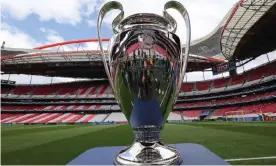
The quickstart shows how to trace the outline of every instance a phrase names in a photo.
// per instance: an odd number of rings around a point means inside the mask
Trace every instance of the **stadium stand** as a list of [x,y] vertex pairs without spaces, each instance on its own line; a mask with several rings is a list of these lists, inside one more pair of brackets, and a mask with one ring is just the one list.
[[[33,100],[29,104],[24,100],[28,101],[35,95],[29,95],[25,100],[16,98],[10,98],[3,94],[8,91],[2,91],[2,100],[5,104],[1,106],[2,113],[1,116],[1,123],[5,124],[10,123],[22,123],[26,124],[49,123],[79,123],[102,122],[125,122],[127,121],[124,115],[120,112],[112,112],[115,111],[120,111],[119,105],[113,105],[115,99],[111,98],[105,101],[103,96],[108,93],[111,94],[111,90],[107,84],[98,85],[90,81],[87,86],[83,86],[78,82],[72,83],[54,84],[53,87],[49,85],[36,85],[36,89],[32,91],[42,96],[46,96],[56,92],[60,95],[69,94],[77,94],[81,95],[86,94],[95,94],[95,98],[83,100],[83,98],[77,100],[77,97],[65,101],[60,98],[56,100],[40,99],[37,101]],[[276,114],[276,102],[260,103],[254,103],[250,105],[233,106],[222,108],[216,108],[211,111],[207,109],[196,109],[196,107],[215,106],[222,104],[238,103],[254,100],[258,100],[264,98],[276,96],[276,90],[265,91],[261,84],[256,84],[261,87],[259,89],[254,87],[252,91],[240,92],[241,91],[235,93],[231,91],[227,94],[217,95],[210,93],[206,96],[203,96],[204,100],[201,98],[186,98],[178,100],[182,103],[175,104],[175,108],[179,108],[179,109],[169,114],[168,121],[197,120],[206,112],[210,112],[205,119],[212,119],[222,117],[228,112],[227,116],[231,116],[231,111],[242,111],[244,114],[239,116],[257,116],[260,114]],[[197,83],[189,84],[191,89],[203,90],[212,85],[215,87],[220,87],[226,80],[230,80],[228,77],[220,80],[212,80],[198,86],[196,86]],[[27,93],[34,88],[31,86],[19,86],[9,90],[17,94],[22,95]],[[265,67],[263,65],[262,69],[254,70],[258,73],[258,77],[254,76],[251,80],[259,79],[263,76],[260,71],[264,71]],[[109,111],[99,114],[92,114],[88,112],[97,111]],[[189,106],[195,107],[195,109],[189,109]],[[36,102],[41,104],[32,105]],[[45,93],[44,90],[49,92],[52,93]],[[271,86],[275,85],[273,81]],[[274,74],[274,72],[270,72],[270,74]],[[234,79],[238,81],[242,79]],[[4,105],[9,102],[11,104]],[[13,104],[17,102],[17,106]],[[264,87],[269,89],[269,86]],[[87,111],[86,114],[82,112]],[[89,104],[86,102],[92,102]]]
[[212,88],[212,89],[221,88],[225,88],[226,86],[226,84],[227,86],[230,80],[229,76],[228,78],[223,78],[214,80],[214,82]]
[[[121,111],[120,108],[115,100],[107,80],[89,80],[87,81],[79,81],[64,83],[58,83],[43,85],[13,85],[1,87],[1,124],[8,124],[17,123],[22,124],[72,123],[119,122],[127,122],[127,120]],[[246,116],[257,117],[261,114],[276,115],[276,60],[269,63],[259,66],[239,74],[223,78],[193,82],[186,82],[182,84],[181,92],[174,108],[174,112],[170,113],[168,117],[168,121],[198,120],[203,119],[207,120],[235,116],[244,117]]]
[[[63,113],[31,113],[29,114],[3,114],[2,119],[2,123],[52,123],[72,123],[76,122],[79,123],[98,122],[102,122],[107,116],[107,114],[96,114],[98,115],[92,114],[83,114],[67,113],[61,114]],[[113,114],[107,121],[111,120],[112,121],[113,121],[115,117],[115,122],[116,121],[126,121],[126,119],[122,118],[124,116],[122,113],[118,113],[115,115]],[[119,120],[116,119],[117,117],[121,117]]]
[[105,120],[104,121],[104,122],[108,122],[112,121],[117,122],[123,122],[127,121],[127,120],[123,113],[120,113],[114,112],[110,114],[109,114]]
[[229,98],[221,98],[217,97],[216,99],[210,99],[206,101],[198,100],[181,100],[182,102],[182,104],[176,104],[174,108],[183,108],[191,106],[208,106],[222,104],[232,104],[236,103],[245,102],[262,99],[265,98],[272,97],[276,96],[276,91],[272,91],[270,92],[262,92],[262,94],[255,94],[255,93],[248,95],[240,94],[242,95],[233,95],[231,98],[229,95]]
[[87,114],[83,116],[76,121],[77,122],[84,123],[91,122],[91,120],[97,115],[93,114]]
[[[14,97],[22,97],[26,98],[45,97],[91,97],[91,96],[98,97],[102,96],[105,97],[112,94],[112,90],[108,84],[97,83],[89,81],[84,82],[62,83],[57,84],[45,85],[25,85],[10,87],[1,90],[1,96]],[[242,74],[231,77],[223,78],[201,82],[183,83],[182,87],[182,91],[186,95],[190,95],[214,92],[230,90],[241,87],[245,87],[251,85],[268,81],[275,79],[276,71],[276,61],[261,66],[245,72]]]
[[217,92],[235,89],[240,87],[244,87],[259,83],[265,82],[270,80],[275,79],[276,71],[276,61],[273,61],[273,62],[266,64],[257,67],[247,71],[239,75],[223,78],[221,78],[213,80],[209,80],[202,82],[187,82],[183,83],[182,87],[182,91],[183,91],[185,95],[190,95],[206,93],[213,92]]
[[[274,102],[270,102],[272,103],[258,104],[258,103],[250,105],[242,106],[229,107],[217,109],[212,109],[214,110],[210,112],[212,114],[205,114],[211,116],[203,116],[207,118],[204,119],[216,119],[220,117],[230,117],[234,115],[237,117],[257,117],[260,115],[264,114],[273,115],[275,116],[276,114],[276,103]],[[177,111],[173,113],[175,113],[183,116],[183,120],[199,119],[205,112],[209,112],[210,111],[206,109],[201,109],[203,110],[193,110]],[[178,119],[173,119],[176,120],[180,120]]]
[[170,113],[167,120],[170,121],[184,120],[183,119],[183,118],[180,113],[179,115],[177,112],[173,112],[171,113]]
[[[14,84],[8,85],[3,83],[1,89],[1,123],[5,124],[16,123],[27,124],[46,123],[79,123],[102,122],[126,122],[126,119],[115,100],[107,80],[90,80],[88,81],[79,81],[67,83],[57,83],[45,85],[22,85]],[[181,92],[174,108],[173,112],[169,114],[168,121],[173,121],[207,119],[211,119],[234,115],[243,116],[252,116],[256,117],[260,114],[275,114],[276,105],[275,101],[276,93],[276,59],[270,61],[267,56],[269,63],[264,64],[239,74],[231,74],[228,77],[194,82],[186,82],[182,84]],[[246,60],[251,60],[263,54],[264,55],[271,51],[275,51],[275,39],[266,40],[275,34],[275,21],[274,17],[275,3],[268,1],[263,2],[259,1],[254,2],[241,0],[233,6],[217,27],[208,35],[191,42],[191,46],[187,71],[203,71],[210,68],[215,64],[225,62],[232,59],[236,62],[242,62]],[[98,79],[106,79],[106,77],[98,50],[80,50],[64,52],[51,52],[36,49],[50,48],[50,45],[61,46],[65,43],[72,43],[71,41],[39,47],[33,50],[12,49],[6,48],[1,50],[1,70],[6,74],[12,74],[16,73],[32,75],[57,76]],[[217,45],[212,48],[208,48],[209,45]],[[192,61],[197,56],[201,58]],[[82,44],[80,42],[72,44]],[[17,56],[14,54],[22,54]],[[72,66],[75,70],[71,70]]]
[[1,114],[1,120],[5,119],[6,118],[10,117],[14,114]]
[[207,90],[208,92],[211,86],[212,81],[205,81],[203,82],[199,82],[195,83],[196,87],[196,91],[204,91]]
[[109,115],[105,114],[99,114],[95,115],[95,116],[92,120],[91,122],[100,122],[104,121],[107,117]]
[[[238,114],[241,116],[257,116],[261,114],[276,114],[276,103],[274,102],[272,103],[260,104],[246,105],[248,106],[232,107],[224,108],[216,110],[216,111],[211,118],[214,118],[227,116],[236,115],[236,112],[240,111],[243,114]],[[227,115],[225,114],[228,113]]]
[[202,111],[200,110],[190,110],[186,111],[176,112],[178,113],[184,116],[182,117],[185,119],[197,119],[200,115]]
[[48,95],[53,95],[50,97],[59,96],[67,96],[71,95],[80,96],[87,96],[96,95],[100,96],[104,95],[111,94],[111,88],[106,84],[104,85],[89,81],[87,82],[80,82],[64,83],[60,83],[48,85],[23,85],[12,87],[7,88],[0,92],[2,96],[7,95],[20,97],[18,96],[31,97],[44,97]]

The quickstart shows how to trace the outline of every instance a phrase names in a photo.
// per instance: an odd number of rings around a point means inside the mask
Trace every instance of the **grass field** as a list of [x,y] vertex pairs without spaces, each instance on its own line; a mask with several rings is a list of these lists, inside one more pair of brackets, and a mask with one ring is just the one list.
[[[23,165],[28,164],[48,165],[53,164],[57,164],[61,165],[66,164],[81,153],[90,148],[102,146],[130,145],[134,139],[131,131],[129,125],[104,125],[100,126],[80,125],[68,125],[66,126],[2,126],[1,155],[1,164]],[[251,122],[245,123],[212,123],[207,122],[203,123],[167,124],[162,134],[162,139],[165,144],[178,143],[196,143],[204,145],[224,159],[242,158],[257,157],[276,156],[276,123],[255,123]],[[264,160],[234,161],[230,164],[276,164],[276,159],[268,159]]]

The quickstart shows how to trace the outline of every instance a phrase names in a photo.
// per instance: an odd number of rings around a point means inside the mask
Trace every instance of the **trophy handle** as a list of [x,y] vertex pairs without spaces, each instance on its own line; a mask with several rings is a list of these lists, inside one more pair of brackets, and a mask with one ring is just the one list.
[[[111,76],[110,68],[107,63],[107,60],[106,55],[104,52],[102,44],[102,38],[101,27],[104,16],[110,11],[114,9],[117,9],[121,11],[115,19],[113,20],[112,25],[113,31],[115,34],[120,32],[121,30],[119,26],[118,26],[124,16],[123,6],[119,2],[115,1],[111,1],[107,3],[101,8],[101,9],[98,16],[97,25],[98,39],[100,48],[100,52],[104,66],[106,73],[112,89],[113,90],[115,99],[117,98],[116,91],[113,80]],[[110,58],[108,58],[109,60],[109,65],[110,63]]]
[[[184,19],[186,27],[186,43],[184,48],[181,48],[181,53],[180,60],[181,62],[180,67],[181,71],[180,72],[180,76],[179,81],[177,86],[177,90],[176,94],[178,94],[181,88],[185,74],[185,73],[187,66],[189,52],[191,37],[191,33],[190,18],[188,13],[186,9],[180,2],[174,1],[170,1],[165,4],[163,13],[165,18],[166,18],[170,21],[173,26],[174,27],[172,32],[174,33],[176,30],[176,22],[170,14],[168,14],[167,9],[172,8],[176,10],[181,14]],[[182,49],[185,49],[184,56],[182,54]]]

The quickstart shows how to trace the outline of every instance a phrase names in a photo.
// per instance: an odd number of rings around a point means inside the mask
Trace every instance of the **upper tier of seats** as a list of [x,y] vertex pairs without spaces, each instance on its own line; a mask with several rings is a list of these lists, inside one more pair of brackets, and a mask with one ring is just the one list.
[[16,86],[15,88],[7,89],[6,88],[4,92],[1,92],[2,94],[6,94],[18,96],[22,95],[37,96],[67,96],[71,95],[83,97],[95,95],[99,96],[99,97],[105,94],[112,94],[112,92],[111,87],[107,84],[96,84],[92,82],[78,82],[72,83],[64,83],[48,85],[24,85]]
[[276,91],[270,91],[272,92],[268,92],[260,94],[254,94],[246,96],[241,97],[235,96],[229,98],[223,99],[217,99],[205,101],[200,101],[186,102],[181,104],[177,104],[176,103],[175,108],[193,106],[202,106],[215,105],[222,104],[233,103],[249,101],[258,99],[271,96],[276,96]]
[[187,82],[183,83],[182,88],[182,92],[191,93],[194,91],[213,91],[229,89],[236,88],[245,85],[250,85],[256,83],[260,81],[266,81],[266,79],[272,79],[276,74],[276,61],[273,61],[273,62],[247,71],[239,75],[237,75],[225,78],[221,78],[213,80],[202,81],[198,82]]
[[[19,85],[14,88],[8,88],[2,89],[1,94],[5,96],[6,95],[18,97],[19,96],[41,96],[54,97],[59,96],[84,97],[88,97],[92,96],[99,97],[106,97],[106,95],[113,96],[111,88],[105,81],[100,83],[89,81],[85,81],[83,82],[63,83],[48,85]],[[243,86],[248,86],[260,82],[262,82],[276,78],[276,60],[271,63],[251,70],[250,70],[240,75],[201,82],[183,83],[182,87],[182,91],[187,95],[193,95],[195,91],[198,94],[202,93],[215,92],[224,90],[231,89]]]

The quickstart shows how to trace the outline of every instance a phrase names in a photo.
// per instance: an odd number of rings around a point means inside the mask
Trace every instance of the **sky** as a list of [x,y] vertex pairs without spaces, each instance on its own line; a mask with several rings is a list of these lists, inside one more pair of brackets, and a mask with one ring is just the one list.
[[[1,4],[1,25],[0,42],[5,41],[5,47],[24,48],[32,48],[48,44],[79,39],[97,38],[97,29],[96,24],[97,16],[101,7],[108,1],[106,0],[0,0]],[[226,14],[238,0],[178,0],[185,6],[189,13],[191,20],[192,36],[192,40],[197,39],[211,32],[219,23]],[[164,0],[119,0],[123,6],[125,13],[125,17],[137,13],[154,13],[162,15],[164,4],[168,1]],[[106,17],[103,22],[102,33],[104,37],[110,38],[113,34],[111,27],[112,21],[118,13],[118,11],[111,11]],[[176,34],[185,39],[185,26],[184,21],[179,13],[170,9],[169,12],[177,21],[178,27]],[[30,83],[30,76],[19,75],[14,75],[9,78],[21,83]],[[49,82],[51,78],[33,76],[32,83],[44,83]],[[83,49],[96,49],[98,45],[97,43],[83,43]],[[197,80],[202,79],[202,74],[191,73],[187,80]],[[69,81],[73,79],[58,78],[54,78],[54,82],[63,81]],[[67,46],[63,49],[68,50],[74,49],[74,46]],[[1,79],[6,79],[9,77],[5,74]]]

